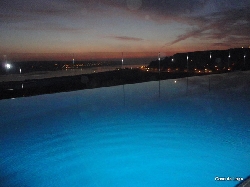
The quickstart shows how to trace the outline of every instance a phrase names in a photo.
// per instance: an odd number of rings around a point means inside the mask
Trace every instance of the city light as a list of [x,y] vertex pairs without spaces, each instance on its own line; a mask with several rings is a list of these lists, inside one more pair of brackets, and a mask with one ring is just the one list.
[[5,67],[7,70],[11,69],[11,64],[7,63],[6,65],[5,63]]

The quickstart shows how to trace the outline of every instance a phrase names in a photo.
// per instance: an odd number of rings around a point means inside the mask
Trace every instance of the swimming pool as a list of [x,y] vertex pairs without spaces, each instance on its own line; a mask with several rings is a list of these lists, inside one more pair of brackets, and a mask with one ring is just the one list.
[[247,177],[250,173],[250,103],[249,72],[237,72],[228,74],[185,78],[93,89],[5,100],[0,101],[1,110],[0,114],[1,118],[0,125],[1,129],[0,176],[1,186],[122,186],[234,186],[240,182],[234,181],[217,181],[220,177]]

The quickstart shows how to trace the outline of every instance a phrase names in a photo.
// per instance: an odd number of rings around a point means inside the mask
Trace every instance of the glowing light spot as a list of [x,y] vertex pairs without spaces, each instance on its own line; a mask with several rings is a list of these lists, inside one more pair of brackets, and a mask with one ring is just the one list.
[[5,65],[6,69],[10,69],[11,67],[12,66],[8,63]]

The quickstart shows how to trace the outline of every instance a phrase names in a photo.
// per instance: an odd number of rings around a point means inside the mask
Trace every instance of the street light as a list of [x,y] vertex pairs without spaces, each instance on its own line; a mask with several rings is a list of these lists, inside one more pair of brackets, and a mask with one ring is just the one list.
[[122,53],[122,70],[123,68],[123,51]]
[[7,72],[12,68],[12,65],[8,62],[7,57],[7,55],[3,55],[5,64],[4,65],[5,68]]
[[187,55],[187,73],[188,71],[188,61],[189,57],[188,56],[188,52]]
[[11,64],[7,63],[6,62],[5,67],[7,70],[11,69]]
[[159,74],[160,72],[160,51],[158,54],[159,67]]
[[12,69],[12,65],[10,63],[6,62],[4,66],[6,71],[7,72],[8,72]]
[[210,52],[210,67],[208,69],[208,73],[210,71],[211,63],[212,54],[211,53],[213,52]]
[[245,61],[246,55],[244,55],[244,68],[245,66]]
[[229,51],[228,62],[228,70],[230,70],[229,65],[230,56],[230,52]]

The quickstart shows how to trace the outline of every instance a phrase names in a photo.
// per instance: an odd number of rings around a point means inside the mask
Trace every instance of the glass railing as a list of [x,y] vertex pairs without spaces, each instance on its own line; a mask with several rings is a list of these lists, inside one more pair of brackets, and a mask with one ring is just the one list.
[[242,49],[240,48],[221,51],[208,51],[184,53],[179,53],[172,56],[165,56],[164,52],[117,52],[69,53],[19,53],[1,54],[2,59],[0,69],[0,87],[2,98],[20,96],[27,96],[37,94],[76,90],[80,89],[101,87],[135,83],[160,80],[181,78],[185,77],[215,74],[250,69],[250,49]]
[[23,74],[32,73],[41,75],[41,73],[49,72],[57,76],[61,73],[62,75],[85,74],[95,73],[107,71],[111,71],[121,69],[127,69],[140,68],[147,71],[156,72],[190,72],[198,74],[215,73],[225,72],[237,70],[243,70],[250,69],[250,48],[237,48],[235,49],[216,51],[203,51],[183,53],[178,53],[171,56],[166,56],[166,53],[162,52],[99,52],[77,53],[18,53],[0,54],[2,58],[0,61],[1,62],[0,71],[0,75],[19,74]]

